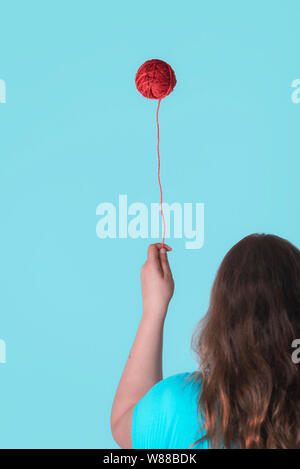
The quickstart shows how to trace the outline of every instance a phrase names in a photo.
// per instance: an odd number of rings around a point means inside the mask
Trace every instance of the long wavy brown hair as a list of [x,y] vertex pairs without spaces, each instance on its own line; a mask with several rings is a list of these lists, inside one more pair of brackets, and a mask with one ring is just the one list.
[[202,382],[197,411],[203,416],[206,438],[212,448],[239,448],[243,449],[270,448],[300,448],[300,366],[293,362],[292,355],[295,350],[292,346],[294,339],[300,338],[300,251],[288,241],[274,235],[254,234],[243,238],[227,253],[217,273],[212,290],[209,308],[194,337],[194,347],[199,358],[200,367],[196,375]]

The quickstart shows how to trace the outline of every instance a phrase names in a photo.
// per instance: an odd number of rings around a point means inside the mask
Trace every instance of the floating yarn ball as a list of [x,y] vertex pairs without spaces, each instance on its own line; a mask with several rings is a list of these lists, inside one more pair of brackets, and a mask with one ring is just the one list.
[[158,180],[160,192],[160,205],[163,225],[162,248],[164,245],[166,226],[163,208],[163,196],[160,178],[160,163],[159,140],[160,140],[159,133],[159,127],[158,114],[161,100],[172,92],[177,82],[175,74],[173,70],[169,64],[159,59],[152,59],[145,62],[138,70],[135,77],[135,82],[137,90],[145,97],[149,99],[158,99],[157,112],[156,110],[157,133],[157,143],[158,165]]
[[169,64],[159,59],[152,59],[145,62],[137,71],[135,79],[135,83],[138,90],[144,97],[151,99],[162,99],[172,92],[177,82],[175,74],[173,70]]

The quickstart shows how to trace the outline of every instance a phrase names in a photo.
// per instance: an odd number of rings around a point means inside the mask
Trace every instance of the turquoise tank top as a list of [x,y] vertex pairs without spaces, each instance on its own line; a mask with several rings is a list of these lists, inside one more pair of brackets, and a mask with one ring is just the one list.
[[[197,413],[197,407],[198,395],[201,389],[201,380],[194,380],[193,373],[186,372],[169,377],[159,382],[151,388],[148,392],[138,403],[134,408],[131,427],[132,445],[132,449],[187,449],[192,445],[200,438],[205,435],[205,430],[201,429],[203,426],[203,417]],[[196,444],[192,449],[208,449],[208,444],[205,438],[202,442]]]

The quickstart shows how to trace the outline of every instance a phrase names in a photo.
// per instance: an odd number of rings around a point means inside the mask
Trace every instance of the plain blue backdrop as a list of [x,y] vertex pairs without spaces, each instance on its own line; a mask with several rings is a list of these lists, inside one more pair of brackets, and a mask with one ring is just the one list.
[[229,248],[242,237],[253,232],[271,232],[287,238],[299,246],[300,241],[299,200],[299,137],[300,105],[291,102],[292,81],[300,77],[300,5],[298,0],[162,1],[17,1],[0,3],[0,78],[6,80],[7,102],[0,105],[0,283],[0,336],[7,345],[7,363],[0,365],[0,446],[4,448],[116,448],[110,433],[109,420],[113,396],[135,334],[141,313],[139,276],[149,239],[99,239],[96,235],[96,206],[102,202],[117,203],[119,194],[127,194],[129,203],[137,201],[147,203],[158,201],[155,116],[156,102],[143,98],[134,87],[134,76],[139,66],[147,59],[160,58],[170,63],[175,70],[178,82],[174,92],[162,102],[160,111],[162,174],[165,202],[203,202],[205,206],[205,244],[201,250],[185,250],[183,240],[169,240],[175,252],[169,255],[177,285],[165,328],[164,375],[193,370],[197,366],[190,349],[190,338],[195,325],[207,309],[210,290],[218,265]]

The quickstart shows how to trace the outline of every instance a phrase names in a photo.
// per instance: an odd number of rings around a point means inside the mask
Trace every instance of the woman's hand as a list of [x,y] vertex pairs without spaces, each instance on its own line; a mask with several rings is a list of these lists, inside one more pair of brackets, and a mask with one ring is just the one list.
[[161,243],[157,243],[149,246],[148,251],[148,258],[141,270],[141,281],[143,304],[143,315],[158,316],[163,319],[167,312],[168,306],[174,291],[174,283],[171,270],[168,261],[167,252],[172,250],[170,247],[164,244],[164,248],[161,249]]

